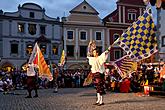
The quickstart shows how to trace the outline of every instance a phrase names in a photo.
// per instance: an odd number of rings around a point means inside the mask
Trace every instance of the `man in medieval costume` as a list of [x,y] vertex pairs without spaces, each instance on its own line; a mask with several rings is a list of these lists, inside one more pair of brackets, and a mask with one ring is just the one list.
[[27,69],[27,84],[28,96],[24,98],[32,98],[31,91],[34,90],[35,90],[35,94],[34,98],[39,96],[38,95],[37,88],[38,88],[37,84],[38,86],[38,73],[37,69],[33,64],[29,63]]
[[104,64],[108,57],[108,52],[109,54],[110,47],[107,49],[109,50],[107,50],[100,55],[99,56],[99,52],[98,48],[96,48],[95,42],[90,42],[88,48],[88,52],[87,57],[89,61],[89,63],[91,66],[91,71],[93,75],[93,81],[96,88],[97,96],[97,100],[95,104],[93,105],[97,105],[99,106],[104,105],[103,100],[103,94],[105,94],[104,85],[105,82],[104,77],[105,69]]

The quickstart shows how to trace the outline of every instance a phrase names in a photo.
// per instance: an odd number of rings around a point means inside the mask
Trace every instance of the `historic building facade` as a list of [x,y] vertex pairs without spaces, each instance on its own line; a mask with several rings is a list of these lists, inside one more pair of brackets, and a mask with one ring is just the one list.
[[108,35],[107,30],[102,21],[99,17],[99,13],[85,0],[82,2],[70,11],[70,15],[64,18],[63,19],[64,46],[64,49],[66,53],[67,59],[65,67],[65,69],[89,69],[89,67],[86,56],[87,52],[87,47],[89,42],[95,39],[97,47],[100,49],[100,53],[106,49],[109,45],[109,40],[107,36]]
[[165,17],[165,9],[164,11],[165,7],[164,9],[162,8],[160,9],[158,9],[157,12],[158,17],[157,18],[157,23],[158,31],[157,35],[159,36],[158,39],[159,52],[158,56],[159,54],[158,59],[161,61],[165,61],[165,19],[164,21]]
[[6,70],[10,71],[10,70],[15,68],[19,70],[21,70],[23,65],[27,62],[34,46],[35,42],[38,42],[40,48],[46,60],[56,65],[58,65],[59,60],[61,52],[61,49],[63,45],[62,42],[62,25],[60,22],[59,18],[54,18],[48,17],[45,13],[45,9],[38,5],[33,3],[26,3],[21,6],[20,4],[18,7],[18,11],[16,12],[6,12],[0,11],[0,59],[1,57],[0,64],[0,68]]
[[[118,39],[127,28],[141,15],[142,15],[144,10],[145,10],[145,6],[143,0],[119,0],[115,3],[117,3],[117,9],[115,10],[104,18],[103,21],[105,25],[108,29],[109,34],[110,44],[112,45],[114,41]],[[113,61],[117,59],[118,59],[124,55],[122,54],[124,54],[122,49],[116,45],[113,45],[115,46],[111,49],[110,60]]]

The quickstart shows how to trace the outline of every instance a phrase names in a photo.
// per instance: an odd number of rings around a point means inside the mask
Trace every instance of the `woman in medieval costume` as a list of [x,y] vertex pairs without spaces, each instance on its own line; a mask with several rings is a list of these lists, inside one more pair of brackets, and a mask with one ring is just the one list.
[[104,52],[99,56],[99,51],[96,47],[96,45],[94,41],[92,42],[90,42],[88,46],[88,50],[87,57],[89,61],[89,63],[91,66],[91,71],[93,75],[93,81],[96,88],[97,96],[97,100],[95,104],[93,105],[97,105],[99,106],[104,104],[103,101],[103,94],[105,94],[104,87],[104,75],[105,71],[104,64],[108,57],[108,52],[109,54],[110,47]]

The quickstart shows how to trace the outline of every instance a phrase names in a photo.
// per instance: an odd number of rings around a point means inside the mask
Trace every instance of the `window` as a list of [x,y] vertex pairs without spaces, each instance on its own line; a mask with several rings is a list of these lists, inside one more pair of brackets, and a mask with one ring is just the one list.
[[30,16],[29,14],[30,18],[34,18],[34,12],[30,12]]
[[118,34],[114,34],[113,36],[113,40],[116,41],[119,37],[119,35]]
[[128,13],[128,20],[134,20],[132,21],[136,20],[136,13]]
[[67,31],[67,39],[73,39],[73,31]]
[[74,56],[74,46],[72,45],[68,45],[67,48],[67,56],[72,57]]
[[101,32],[96,32],[96,40],[101,40]]
[[24,24],[22,23],[18,23],[18,32],[19,32],[23,33],[24,31]]
[[81,31],[80,34],[80,39],[82,40],[86,40],[86,32],[85,31]]
[[18,44],[11,44],[11,54],[18,54]]
[[40,34],[45,34],[45,26],[41,25],[40,28]]
[[165,36],[162,36],[162,47],[165,47]]
[[36,24],[29,24],[29,25],[28,29],[30,34],[33,35],[37,34],[36,33]]
[[86,57],[87,55],[87,46],[80,46],[80,57]]
[[46,54],[46,45],[44,44],[40,44],[40,48],[42,53],[45,54]]
[[86,6],[83,6],[83,9],[86,10]]
[[53,45],[52,50],[53,55],[58,55],[58,47],[55,45]]
[[28,44],[26,47],[26,53],[27,55],[31,55],[33,49],[33,45],[32,44]]
[[114,56],[115,58],[113,59],[119,59],[121,56],[121,51],[119,50],[115,50],[114,53],[115,55]]

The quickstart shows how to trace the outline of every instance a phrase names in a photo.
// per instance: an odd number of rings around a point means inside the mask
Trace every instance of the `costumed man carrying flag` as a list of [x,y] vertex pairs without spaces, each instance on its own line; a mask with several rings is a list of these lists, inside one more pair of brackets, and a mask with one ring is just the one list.
[[[37,82],[36,84],[38,77],[42,77],[46,78],[50,81],[54,80],[53,79],[53,77],[51,73],[49,67],[48,69],[48,65],[47,65],[43,55],[42,54],[42,53],[39,47],[38,48],[38,44],[36,43],[33,49],[32,53],[28,62],[27,75],[28,79],[27,77],[27,87],[29,95],[28,94],[27,98],[31,98],[31,91],[34,89],[36,93],[34,97],[38,97],[37,90]],[[37,71],[34,70],[37,68]]]
[[38,73],[39,72],[35,71],[35,67],[34,64],[29,63],[27,69],[27,84],[28,96],[24,97],[27,98],[32,98],[31,93],[31,92],[34,88],[35,92],[35,96],[33,97],[38,97],[37,87],[38,79],[37,81],[38,77]]
[[93,75],[93,81],[95,85],[97,94],[97,100],[95,104],[93,105],[97,105],[99,106],[104,105],[103,100],[103,94],[105,94],[104,87],[104,75],[105,71],[104,64],[108,57],[108,52],[109,54],[110,47],[104,52],[99,56],[99,51],[97,47],[96,49],[96,45],[95,42],[90,42],[88,47],[88,51],[87,58],[89,59],[89,63],[91,66],[91,71]]

